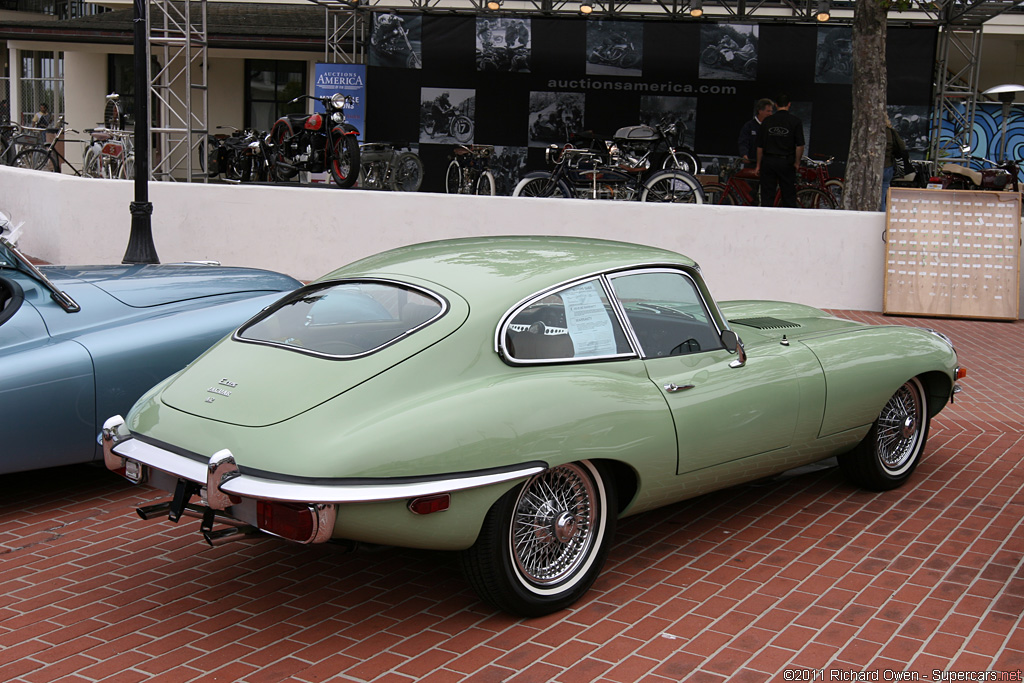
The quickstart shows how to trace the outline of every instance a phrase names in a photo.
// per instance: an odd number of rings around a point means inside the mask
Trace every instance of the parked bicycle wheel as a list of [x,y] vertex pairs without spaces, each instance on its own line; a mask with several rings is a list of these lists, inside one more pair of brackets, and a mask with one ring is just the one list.
[[704,204],[724,204],[728,194],[727,187],[721,183],[713,182],[703,184],[704,200]]
[[825,181],[826,191],[831,194],[835,202],[837,208],[841,207],[842,203],[842,197],[845,186],[843,179],[831,178]]
[[59,168],[59,162],[52,150],[45,147],[30,147],[18,153],[14,160],[13,166],[23,168],[53,172],[57,172]]
[[487,195],[491,196],[495,195],[495,180],[493,174],[488,170],[484,170],[479,175],[475,183],[473,193],[477,195]]
[[837,207],[834,199],[831,194],[816,188],[803,188],[798,190],[796,194],[797,206],[801,208],[826,209],[836,209]]
[[449,165],[446,174],[445,187],[448,194],[461,194],[463,170],[457,160],[452,160]]
[[571,198],[571,194],[565,186],[554,180],[549,176],[535,176],[522,179],[517,185],[513,192],[513,197],[519,196],[526,197],[554,197]]
[[409,152],[402,152],[393,163],[394,171],[391,180],[391,186],[394,191],[417,192],[421,185],[424,172],[424,166],[421,160],[416,154]]
[[679,171],[662,171],[652,175],[645,183],[640,198],[642,202],[662,202],[703,204],[704,200],[703,188],[693,175]]
[[83,153],[83,176],[93,178],[99,178],[103,177],[102,157],[102,145],[95,143],[88,146]]

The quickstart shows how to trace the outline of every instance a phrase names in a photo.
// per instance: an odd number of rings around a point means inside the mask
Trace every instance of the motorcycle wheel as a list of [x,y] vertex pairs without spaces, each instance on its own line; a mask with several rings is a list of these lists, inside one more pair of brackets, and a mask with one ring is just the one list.
[[424,166],[421,160],[416,154],[409,152],[404,152],[399,154],[393,164],[393,173],[391,179],[391,186],[394,191],[417,192],[421,185],[424,172]]
[[513,191],[512,197],[552,197],[571,198],[571,195],[566,192],[564,187],[548,175],[546,176],[524,178],[517,185]]
[[647,202],[662,202],[703,204],[704,200],[703,188],[693,175],[679,171],[662,171],[655,174],[644,183],[640,201]]
[[430,137],[434,137],[435,133],[435,122],[432,116],[427,116],[423,122],[423,129],[425,134]]
[[695,175],[700,172],[701,167],[701,163],[698,157],[687,150],[679,148],[675,150],[674,154],[667,155],[663,163],[662,168],[666,170],[678,170]]
[[493,175],[489,170],[485,170],[477,177],[474,188],[473,194],[493,196],[495,195],[495,180]]
[[750,59],[744,64],[743,68],[743,72],[745,76],[752,79],[756,78],[757,72],[757,59]]
[[708,46],[703,52],[701,56],[701,60],[705,65],[714,66],[718,63],[719,57],[719,51],[713,46]]
[[727,187],[721,183],[713,182],[703,184],[704,204],[723,204],[727,194]]
[[289,136],[289,132],[286,126],[282,124],[275,126],[271,133],[272,145],[271,153],[268,159],[270,178],[276,182],[286,182],[293,178],[297,174],[297,170],[285,168],[278,163],[289,163],[290,160],[285,156],[282,150],[284,149],[286,140]]
[[461,194],[462,186],[462,168],[456,160],[452,160],[449,165],[446,174],[445,186],[447,194]]
[[335,135],[334,147],[330,164],[331,174],[336,184],[341,188],[348,188],[353,186],[358,178],[359,160],[359,147],[355,135],[341,134],[338,130]]
[[458,115],[453,118],[450,126],[453,137],[459,142],[464,144],[471,142],[473,135],[473,123],[469,117],[464,115]]
[[797,190],[796,196],[797,206],[800,208],[822,209],[833,210],[837,208],[834,198],[831,194],[817,188],[804,188]]
[[412,69],[417,69],[421,68],[421,64],[419,56],[414,52],[410,52],[408,57],[406,61],[406,67]]
[[628,69],[636,67],[640,62],[641,58],[639,52],[635,50],[628,50],[619,58],[619,64],[620,68]]
[[83,156],[83,176],[93,178],[99,178],[103,177],[101,155],[101,145],[97,144],[92,144],[86,150]]

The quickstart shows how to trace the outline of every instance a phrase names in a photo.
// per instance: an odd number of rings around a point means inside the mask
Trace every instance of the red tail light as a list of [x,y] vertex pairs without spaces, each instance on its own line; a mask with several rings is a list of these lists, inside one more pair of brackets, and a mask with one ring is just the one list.
[[955,379],[958,380],[965,378],[967,375],[967,369],[961,366],[956,368]]
[[306,543],[312,538],[317,527],[316,512],[307,504],[266,501],[259,500],[257,504],[258,527],[265,532],[288,539]]
[[445,493],[436,495],[422,497],[411,500],[408,505],[410,511],[416,514],[423,515],[429,514],[446,510],[450,507],[450,494]]

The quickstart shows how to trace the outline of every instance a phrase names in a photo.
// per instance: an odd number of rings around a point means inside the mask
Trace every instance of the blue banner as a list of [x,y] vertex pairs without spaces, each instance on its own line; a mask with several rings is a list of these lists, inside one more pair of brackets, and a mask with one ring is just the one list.
[[[316,63],[315,80],[313,95],[317,97],[328,97],[340,92],[351,97],[354,102],[345,108],[345,116],[347,121],[359,130],[359,140],[363,140],[365,133],[366,79],[366,66],[354,64]],[[323,111],[318,102],[316,106],[318,111]]]

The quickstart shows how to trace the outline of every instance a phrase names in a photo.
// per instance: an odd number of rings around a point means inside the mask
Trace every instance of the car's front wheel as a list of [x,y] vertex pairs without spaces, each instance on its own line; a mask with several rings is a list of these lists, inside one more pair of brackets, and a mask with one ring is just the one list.
[[462,565],[468,579],[481,598],[498,608],[523,617],[538,617],[563,609],[578,600],[592,585],[605,561],[613,535],[617,514],[615,491],[603,469],[588,460],[558,466],[534,476],[499,499],[488,512],[476,544],[462,554]]
[[919,462],[926,443],[930,422],[926,394],[919,379],[913,377],[901,386],[885,405],[863,441],[853,450],[838,457],[840,467],[844,474],[856,484],[872,490],[882,491],[897,488],[907,480]]

